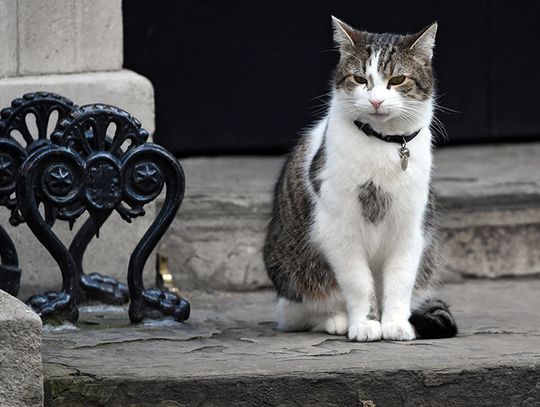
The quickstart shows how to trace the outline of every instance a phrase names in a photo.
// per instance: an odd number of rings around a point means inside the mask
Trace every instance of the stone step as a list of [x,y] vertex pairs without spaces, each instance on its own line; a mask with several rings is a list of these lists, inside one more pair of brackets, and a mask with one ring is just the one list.
[[[526,276],[540,273],[540,173],[539,169],[540,143],[451,147],[438,149],[435,155],[434,189],[437,196],[443,231],[450,281],[465,277],[481,277]],[[214,158],[195,158],[180,160],[186,172],[187,187],[185,200],[175,222],[161,245],[160,252],[169,258],[169,265],[179,287],[190,289],[250,289],[270,286],[262,261],[261,249],[265,231],[271,212],[272,189],[284,159],[273,157],[218,157]]]
[[451,283],[441,290],[441,297],[450,303],[459,328],[458,336],[450,339],[401,342],[353,343],[342,337],[316,333],[279,333],[273,329],[273,292],[264,290],[243,293],[209,292],[190,292],[182,293],[192,302],[192,318],[184,325],[170,322],[131,327],[125,311],[82,312],[77,331],[44,334],[43,349],[46,406],[62,407],[125,406],[308,406],[446,406],[538,406],[540,398],[540,295],[540,279],[492,281],[469,280],[465,283]]

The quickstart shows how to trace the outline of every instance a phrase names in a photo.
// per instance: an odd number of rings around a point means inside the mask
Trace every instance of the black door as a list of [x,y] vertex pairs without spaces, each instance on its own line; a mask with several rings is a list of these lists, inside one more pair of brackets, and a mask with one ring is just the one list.
[[283,153],[294,143],[299,133],[323,113],[331,72],[337,60],[332,41],[330,15],[334,15],[360,29],[403,33],[416,31],[435,20],[439,22],[435,59],[440,105],[448,109],[437,113],[446,128],[448,139],[439,137],[439,143],[465,143],[540,139],[540,80],[536,73],[540,59],[537,41],[540,37],[540,2],[534,0],[498,1],[464,1],[441,2],[432,0],[371,2],[343,0],[326,1],[288,0],[259,1],[231,0],[128,0],[124,2],[125,66],[146,76],[154,83],[156,96],[156,140],[179,155],[256,153],[263,154]]

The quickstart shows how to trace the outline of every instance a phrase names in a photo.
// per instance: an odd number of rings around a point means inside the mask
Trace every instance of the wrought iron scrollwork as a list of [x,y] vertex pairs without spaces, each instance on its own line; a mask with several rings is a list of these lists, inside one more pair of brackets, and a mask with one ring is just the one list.
[[[17,201],[15,195],[16,179],[20,166],[26,157],[26,152],[18,143],[13,140],[5,138],[0,138],[0,206],[6,206],[11,212],[10,222],[14,223],[18,221]],[[13,295],[18,295],[21,273],[19,268],[17,251],[14,244],[6,230],[0,225],[0,289],[1,289]]]
[[85,162],[73,151],[67,148],[61,148],[51,144],[36,151],[27,158],[21,167],[17,184],[17,196],[20,202],[20,210],[27,224],[37,238],[51,254],[59,266],[62,274],[62,290],[58,292],[52,292],[31,297],[27,302],[44,320],[64,320],[75,322],[78,318],[77,302],[78,284],[78,278],[76,265],[71,255],[59,238],[55,235],[47,221],[41,214],[39,210],[39,201],[43,201],[51,211],[53,218],[61,212],[65,217],[68,211],[73,216],[79,216],[84,212],[78,208],[77,202],[80,196],[85,174]]
[[[10,222],[14,227],[25,222],[19,211],[17,200],[15,196],[16,182],[20,167],[31,149],[47,144],[49,122],[54,112],[57,112],[58,118],[64,117],[75,105],[68,99],[56,94],[46,92],[27,93],[21,98],[13,100],[10,107],[3,109],[0,113],[0,206],[5,206],[11,211]],[[6,230],[0,226],[0,288],[15,296],[18,292],[21,272],[18,265],[18,255],[14,244]],[[32,116],[37,130],[37,134],[32,134],[28,120]],[[20,136],[19,140],[15,137],[16,132]]]
[[[182,201],[185,185],[183,171],[176,159],[164,148],[147,142],[148,134],[137,120],[123,110],[107,105],[95,104],[72,109],[59,123],[51,138],[51,142],[32,151],[22,164],[17,181],[17,198],[22,216],[37,238],[56,260],[62,273],[63,282],[62,291],[31,297],[28,302],[43,318],[75,321],[78,317],[77,302],[79,291],[123,302],[127,297],[122,285],[115,280],[95,273],[88,275],[82,274],[82,258],[92,235],[99,236],[99,230],[114,210],[129,223],[133,218],[145,215],[144,206],[157,198],[165,187],[166,191],[164,203],[156,218],[132,253],[128,268],[128,280],[130,303],[129,315],[133,322],[169,314],[181,322],[189,317],[189,303],[172,292],[144,288],[142,281],[143,268],[150,254],[172,222]],[[51,229],[52,223],[58,219],[73,223],[86,211],[90,217],[78,232],[68,250]],[[41,202],[46,207],[44,217],[38,207]]]
[[[56,131],[73,110],[79,108],[71,100],[56,94],[47,92],[34,92],[14,100],[9,108],[3,109],[0,116],[0,204],[11,210],[10,223],[15,226],[25,222],[24,218],[20,213],[15,195],[15,181],[21,164],[30,152],[49,145],[51,134]],[[86,227],[83,225],[75,237],[72,245],[79,276],[79,298],[86,300],[97,300],[108,303],[117,304],[127,303],[129,299],[127,286],[110,277],[97,273],[85,274],[83,270],[83,259],[86,248],[94,237],[94,229],[91,222],[87,222]],[[18,266],[16,249],[6,231],[2,229],[0,239],[3,249],[0,253],[1,262],[0,269],[0,287],[14,295],[18,293],[20,274]],[[47,223],[52,226],[57,219],[63,219],[70,214],[54,211],[46,200],[44,204]],[[50,179],[47,183],[58,184],[70,180]],[[63,168],[58,168],[56,172],[51,173],[51,177],[60,176]],[[28,126],[34,120],[35,130]],[[54,112],[56,112],[56,122],[54,122]]]
[[131,208],[141,208],[147,203],[155,199],[166,185],[166,195],[161,209],[156,218],[132,254],[130,260],[128,270],[128,281],[131,299],[129,313],[131,321],[139,321],[146,317],[151,318],[155,317],[156,312],[172,316],[181,321],[189,318],[190,308],[189,303],[172,292],[154,289],[145,290],[142,283],[142,274],[144,266],[150,254],[171,224],[182,202],[185,188],[185,179],[183,171],[176,159],[164,149],[157,145],[148,144],[136,148],[128,152],[122,160],[122,166],[124,170],[124,199]]
[[0,227],[0,284],[0,288],[10,294],[16,296],[19,290],[21,273],[19,268],[17,251],[14,244],[6,230],[1,225]]
[[[34,92],[14,100],[9,108],[3,109],[0,116],[0,204],[11,210],[10,224],[17,226],[25,221],[19,210],[15,194],[15,180],[22,162],[30,152],[49,145],[51,135],[77,106],[70,100],[62,96],[48,92]],[[120,304],[126,303],[129,299],[127,286],[110,277],[104,276],[97,273],[84,274],[82,265],[85,249],[95,236],[92,228],[82,227],[75,237],[74,246],[78,246],[80,250],[74,250],[74,257],[78,265],[80,298],[92,300],[96,299],[107,303]],[[0,238],[3,247],[10,247],[9,253],[14,253],[14,256],[0,255],[2,262],[0,266],[0,287],[14,295],[18,293],[20,274],[18,267],[16,249],[7,233],[3,228]],[[64,214],[53,211],[48,202],[43,202],[48,225],[53,225],[57,218],[63,219]],[[34,120],[35,129],[31,129],[29,125]],[[56,123],[53,116],[56,111]],[[9,252],[6,248],[1,253]],[[85,242],[83,250],[81,242]]]

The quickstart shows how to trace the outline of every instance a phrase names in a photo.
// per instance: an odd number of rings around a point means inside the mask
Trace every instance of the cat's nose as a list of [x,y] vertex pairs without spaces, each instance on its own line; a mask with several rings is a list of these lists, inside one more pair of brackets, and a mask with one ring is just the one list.
[[375,109],[378,109],[384,101],[385,100],[377,99],[370,99],[369,101]]

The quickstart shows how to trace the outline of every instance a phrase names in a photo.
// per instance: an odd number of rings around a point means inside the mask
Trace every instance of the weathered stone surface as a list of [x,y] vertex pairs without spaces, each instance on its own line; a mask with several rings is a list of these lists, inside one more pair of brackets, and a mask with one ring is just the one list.
[[[535,170],[540,150],[540,143],[510,145],[453,147],[437,150],[435,158],[434,188],[437,196],[451,280],[463,276],[497,277],[509,275],[528,275],[540,273],[540,173]],[[273,186],[282,163],[282,158],[256,157],[232,157],[228,158],[197,158],[180,160],[186,172],[187,185],[186,198],[175,222],[159,250],[170,258],[170,264],[180,287],[189,288],[247,289],[267,286],[269,282],[262,261],[261,250],[266,226],[270,217]]]
[[0,406],[13,407],[38,407],[43,405],[43,381],[41,351],[41,321],[38,316],[19,300],[0,290]]
[[180,160],[186,174],[186,195],[176,220],[162,242],[159,251],[170,259],[170,267],[179,286],[183,288],[212,288],[221,289],[258,287],[268,285],[268,279],[262,263],[261,250],[262,242],[269,216],[272,184],[279,170],[280,159],[258,157],[239,159],[231,158],[197,159]]
[[380,406],[536,406],[540,399],[540,340],[540,317],[537,311],[540,306],[540,280],[516,281],[472,281],[461,284],[450,284],[441,291],[442,298],[450,302],[460,330],[458,337],[444,340],[422,340],[405,343],[394,342],[354,343],[341,337],[315,333],[279,333],[272,328],[274,292],[264,291],[245,293],[184,293],[193,305],[192,318],[184,325],[130,327],[124,312],[119,314],[106,313],[82,314],[78,332],[45,334],[44,349],[46,405],[53,406],[206,406],[242,405],[301,406],[305,405],[336,406],[341,405],[366,406],[369,400]]
[[540,207],[532,208],[500,209],[495,206],[481,210],[457,209],[444,211],[442,235],[443,234],[447,259],[447,267],[453,274],[468,277],[485,277],[494,278],[498,277],[534,275],[540,273]]
[[540,143],[515,143],[513,144],[484,145],[440,148],[435,155],[435,162],[434,184],[446,207],[463,209],[480,207],[487,208],[508,208],[513,209],[530,206],[537,207],[540,197],[540,174],[537,170],[538,166],[538,155],[540,151]]
[[73,74],[58,75],[26,76],[0,79],[0,104],[1,108],[9,106],[12,100],[21,96],[25,93],[39,91],[50,91],[60,94],[69,98],[79,105],[94,103],[106,103],[120,107],[135,116],[152,135],[154,131],[154,96],[153,87],[150,81],[144,77],[128,70],[122,70],[111,72],[100,72]]
[[441,204],[442,224],[446,241],[449,269],[466,276],[493,277],[540,274],[540,173],[537,169],[540,150],[540,143],[528,143],[491,146],[474,146],[445,148],[438,151],[435,158],[436,168],[434,176],[434,188]]
[[94,71],[121,70],[123,61],[123,42],[121,0],[49,0],[45,2],[35,1],[18,1],[17,25],[18,39],[17,75],[25,75],[68,73]]
[[0,43],[0,77],[15,75],[17,72],[17,2],[12,0],[0,0],[0,37],[2,40]]

